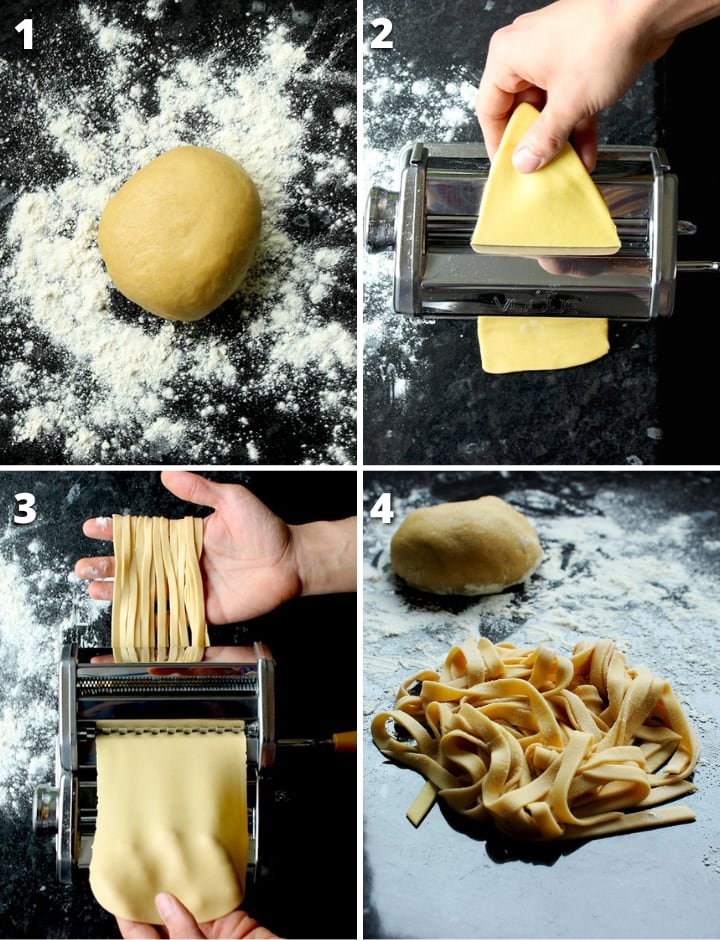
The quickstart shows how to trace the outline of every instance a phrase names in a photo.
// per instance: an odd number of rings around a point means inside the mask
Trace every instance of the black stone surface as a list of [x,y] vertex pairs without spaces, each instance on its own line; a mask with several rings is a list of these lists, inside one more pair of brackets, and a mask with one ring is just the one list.
[[[366,350],[364,365],[364,460],[366,464],[500,465],[549,464],[615,465],[714,463],[718,456],[717,438],[702,417],[708,400],[714,398],[714,360],[718,337],[716,309],[720,282],[715,274],[684,274],[679,276],[675,312],[668,322],[610,323],[611,354],[579,368],[555,372],[491,375],[481,372],[474,321],[414,322],[413,357],[408,356],[405,342],[390,332]],[[665,59],[644,69],[639,82],[616,104],[600,116],[599,133],[601,143],[664,146],[680,181],[679,216],[697,224],[699,235],[680,240],[679,256],[685,260],[720,257],[717,220],[720,191],[717,168],[698,120],[698,87],[709,80],[720,27],[717,21],[680,36]],[[378,31],[368,27],[374,16],[388,17],[393,23],[393,50],[368,50],[366,70],[375,78],[390,76],[399,63],[440,84],[470,73],[474,82],[480,79],[489,38],[497,28],[539,5],[531,0],[501,0],[485,3],[461,0],[439,6],[428,1],[392,0],[365,5],[366,42]],[[381,110],[366,98],[364,109],[365,148],[397,155],[408,141],[395,133],[409,114],[424,112],[422,97],[403,90],[384,97]],[[364,319],[371,325],[392,314],[390,279],[364,296]],[[455,131],[454,141],[480,140],[480,132],[470,112],[465,123]],[[414,139],[428,139],[420,117]],[[398,180],[382,179],[372,181],[393,188]],[[403,383],[402,394],[392,394],[398,378]]]
[[[720,318],[716,315],[720,304],[720,280],[716,274],[679,275],[675,315],[658,325],[658,401],[664,435],[658,451],[658,462],[676,464],[715,464],[720,460],[720,443],[711,429],[708,406],[716,397],[717,351],[720,340]],[[661,136],[680,181],[680,215],[697,224],[697,234],[691,238],[679,240],[678,255],[681,260],[717,259],[720,254],[718,211],[720,207],[720,164],[712,153],[711,114],[702,95],[698,96],[696,80],[707,81],[720,41],[720,20],[716,19],[677,38],[662,61],[661,84],[663,106]]]
[[[294,752],[278,756],[265,821],[270,874],[248,899],[246,909],[264,925],[284,937],[356,937],[356,762],[354,756]],[[356,726],[356,595],[344,594],[295,600],[272,613],[249,622],[210,629],[212,643],[242,646],[258,638],[268,644],[276,661],[277,737],[325,737]],[[60,573],[69,573],[77,558],[104,552],[108,547],[85,538],[80,527],[85,518],[125,511],[173,516],[208,513],[176,499],[161,484],[158,472],[24,471],[0,473],[0,525],[13,531],[13,559],[29,577],[42,557],[43,564]],[[31,792],[22,813],[0,812],[0,937],[16,938],[120,936],[113,918],[98,906],[82,873],[71,887],[56,882],[54,841],[35,834],[31,827]],[[222,482],[242,482],[289,523],[342,518],[356,513],[356,476],[352,471],[242,472],[215,471],[207,475]],[[38,602],[36,616],[53,638],[61,614],[72,608],[73,596],[85,587],[62,580]],[[33,493],[38,516],[33,523],[19,527],[11,521],[16,508],[14,493]],[[54,707],[58,691],[54,669],[32,695]],[[83,643],[83,631],[68,630],[62,641]],[[11,707],[0,687],[0,710]],[[102,614],[109,640],[109,612]],[[347,668],[333,670],[334,662],[347,663]]]
[[[568,470],[564,471],[384,470],[364,473],[364,628],[364,936],[370,938],[405,937],[466,938],[685,938],[716,937],[720,923],[718,802],[720,798],[719,754],[720,668],[718,657],[720,582],[720,476],[717,472]],[[404,816],[423,784],[422,776],[381,756],[368,729],[373,714],[391,708],[400,683],[422,669],[436,669],[453,645],[472,635],[534,647],[540,641],[567,655],[576,641],[621,637],[631,663],[647,667],[670,681],[699,735],[701,754],[694,778],[698,791],[680,800],[697,814],[693,823],[613,837],[560,844],[531,845],[504,837],[492,827],[472,826],[438,802],[417,829]],[[392,533],[410,508],[486,495],[502,497],[532,521],[547,557],[530,583],[505,593],[505,605],[492,598],[435,596],[412,589],[393,573],[388,550]],[[397,516],[389,526],[368,515],[381,493],[390,493]],[[600,578],[605,559],[627,558],[627,576]],[[670,584],[665,572],[677,562],[688,573]],[[646,595],[654,577],[662,588],[653,600]],[[543,575],[545,563],[562,557],[563,577],[552,562]],[[677,542],[671,533],[676,524],[685,535]],[[585,539],[592,530],[601,534],[598,541]],[[635,581],[630,571],[648,573]]]
[[[141,38],[149,53],[137,68],[137,81],[146,88],[142,104],[149,123],[156,114],[155,84],[169,63],[211,54],[237,65],[257,62],[267,33],[281,25],[287,28],[288,40],[306,48],[310,65],[332,62],[332,75],[317,96],[301,78],[293,90],[293,114],[301,115],[310,106],[316,109],[305,146],[313,153],[331,152],[327,131],[335,108],[356,106],[356,5],[348,0],[313,0],[290,4],[273,0],[218,0],[209,4],[193,0],[170,0],[162,5],[162,18],[153,22],[143,15],[144,4],[121,0],[111,3],[93,1],[84,5]],[[80,115],[94,134],[113,116],[112,101],[104,100],[107,64],[78,25],[79,0],[9,0],[0,9],[0,54],[19,78],[0,87],[0,159],[0,264],[9,263],[6,228],[19,194],[51,187],[74,176],[72,163],[55,149],[37,104],[43,93],[83,89],[95,103],[93,113]],[[239,317],[237,300],[230,299],[208,318],[184,326],[184,336],[223,342],[238,365],[238,387],[214,388],[214,439],[203,458],[203,463],[287,465],[345,462],[332,455],[338,444],[354,456],[357,438],[355,417],[344,414],[337,419],[317,394],[313,374],[294,376],[301,407],[277,411],[278,389],[265,390],[260,382],[250,393],[246,388],[269,367],[246,353],[248,329],[258,302],[244,297],[244,313]],[[343,256],[317,316],[323,327],[335,324],[356,335],[355,236],[346,226],[339,233],[336,218],[355,209],[354,191],[316,184],[308,166],[287,183],[290,198],[279,234],[316,248],[342,249]],[[12,413],[20,406],[14,391],[0,388],[0,462],[12,465],[122,464],[179,464],[189,460],[182,440],[147,448],[145,454],[128,459],[128,452],[137,439],[134,431],[114,435],[109,427],[110,452],[69,458],[58,435],[44,432],[31,442],[13,434]],[[47,340],[26,316],[24,339],[35,344],[29,362],[38,383],[45,373],[61,378],[84,368]],[[178,419],[194,420],[199,397],[181,373],[170,391]],[[114,290],[107,315],[132,324],[142,311]],[[354,369],[340,370],[335,387],[354,401],[356,385]],[[27,354],[7,342],[0,351],[0,367],[25,361]],[[34,49],[26,51],[15,26],[23,19],[33,18]],[[263,442],[259,459],[243,440],[242,427],[255,426]],[[84,390],[89,408],[106,393],[89,371]],[[341,130],[350,163],[354,162],[357,129],[352,122]],[[13,325],[24,312],[0,297],[0,318]],[[153,337],[163,321],[152,316],[142,329]],[[263,113],[262,93],[258,90],[258,115]]]

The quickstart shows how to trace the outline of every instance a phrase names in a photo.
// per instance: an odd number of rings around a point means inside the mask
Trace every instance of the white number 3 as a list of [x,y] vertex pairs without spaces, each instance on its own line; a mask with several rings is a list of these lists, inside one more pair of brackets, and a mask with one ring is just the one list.
[[34,508],[35,498],[33,494],[29,493],[17,493],[14,497],[18,504],[18,513],[13,517],[13,521],[18,524],[27,524],[32,522],[36,519],[37,513]]

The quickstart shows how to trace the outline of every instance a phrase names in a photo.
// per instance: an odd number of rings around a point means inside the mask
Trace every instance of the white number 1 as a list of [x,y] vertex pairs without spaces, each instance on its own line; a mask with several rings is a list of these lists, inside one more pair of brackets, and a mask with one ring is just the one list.
[[16,31],[24,34],[23,48],[30,51],[33,47],[33,34],[32,19],[23,19],[15,28]]

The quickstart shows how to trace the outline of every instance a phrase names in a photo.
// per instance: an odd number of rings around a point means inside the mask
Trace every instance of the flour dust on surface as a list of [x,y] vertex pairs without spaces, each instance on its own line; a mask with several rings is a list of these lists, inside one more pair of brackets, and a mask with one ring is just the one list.
[[[557,472],[553,473],[444,471],[393,475],[379,472],[365,480],[365,507],[369,510],[382,492],[392,493],[395,516],[389,525],[367,516],[364,525],[363,629],[365,734],[373,714],[391,706],[401,682],[422,670],[439,668],[452,646],[479,635],[533,648],[543,644],[566,656],[580,640],[611,639],[626,656],[630,665],[644,665],[669,682],[701,738],[701,754],[697,772],[699,813],[711,813],[720,783],[717,767],[720,756],[720,537],[717,473],[634,474]],[[545,554],[542,563],[527,584],[498,594],[472,598],[436,596],[412,590],[393,573],[389,552],[393,532],[411,509],[440,502],[491,494],[499,495],[529,519],[537,531]],[[703,864],[720,871],[720,832],[709,835]]]
[[[0,314],[5,350],[0,359],[0,429],[7,455],[23,463],[147,463],[151,462],[346,463],[355,461],[356,337],[355,265],[355,78],[344,62],[315,52],[312,43],[321,21],[301,40],[290,24],[267,14],[202,20],[207,32],[194,45],[177,3],[152,0],[132,10],[89,1],[58,5],[58,18],[36,58],[22,68],[0,58],[0,112],[7,114],[6,158],[0,205],[6,225]],[[263,230],[256,260],[241,292],[204,320],[191,324],[162,320],[125,301],[111,285],[96,247],[97,221],[109,197],[131,175],[158,154],[181,144],[209,145],[240,161],[256,182],[263,206]]]

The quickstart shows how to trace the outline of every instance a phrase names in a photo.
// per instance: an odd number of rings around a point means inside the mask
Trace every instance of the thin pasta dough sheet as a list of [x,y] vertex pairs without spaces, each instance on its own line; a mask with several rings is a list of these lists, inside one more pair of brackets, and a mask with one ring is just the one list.
[[616,228],[604,199],[572,146],[567,142],[558,155],[542,168],[532,173],[521,173],[514,168],[512,158],[516,146],[538,117],[539,112],[527,102],[521,102],[514,111],[508,123],[493,161],[483,194],[476,226],[470,243],[475,252],[497,254],[520,254],[533,256],[594,255],[612,255],[620,249],[620,242]]
[[161,923],[154,901],[157,892],[169,892],[178,897],[200,922],[217,919],[238,907],[244,895],[248,851],[246,741],[243,722],[235,722],[232,730],[203,720],[182,720],[151,731],[146,721],[122,722],[122,732],[114,722],[99,722],[97,735],[98,813],[90,869],[90,885],[99,904],[116,916],[144,923]]
[[209,641],[205,617],[203,584],[199,565],[203,540],[203,520],[194,517],[172,520],[161,517],[117,515],[113,515],[113,536],[115,552],[115,574],[111,626],[111,641],[115,660],[119,662],[172,662],[201,660]]
[[[474,251],[482,253],[539,256],[614,254],[621,247],[616,228],[601,194],[572,147],[568,143],[556,158],[542,169],[530,174],[520,173],[513,168],[512,157],[515,147],[538,116],[538,110],[524,101],[514,111],[491,167],[471,244]],[[598,359],[609,351],[607,319],[531,317],[479,317],[478,328],[482,368],[492,374],[572,368]]]
[[[610,640],[579,643],[568,658],[543,646],[533,649],[481,639],[452,648],[441,670],[421,672],[404,682],[398,693],[394,709],[376,714],[371,727],[374,742],[383,754],[420,772],[427,781],[407,816],[417,826],[439,795],[453,810],[478,823],[491,822],[510,836],[532,840],[585,838],[693,820],[695,815],[684,806],[654,808],[696,789],[690,779],[700,753],[697,738],[669,684],[641,666],[631,667]],[[401,730],[399,736],[389,731],[390,724]]]
[[485,372],[493,374],[573,368],[595,360],[609,352],[608,321],[602,318],[534,317],[483,316],[478,318],[478,336],[482,367]]

